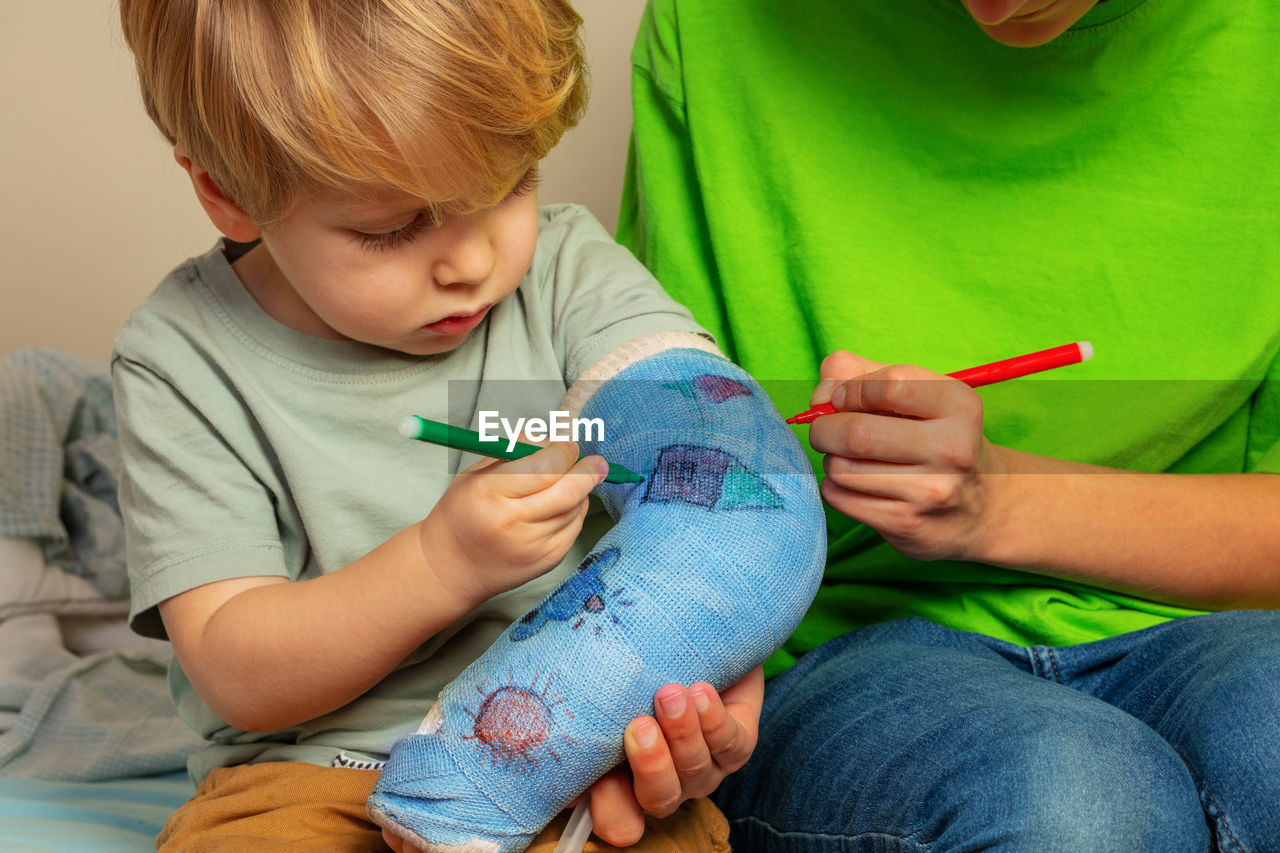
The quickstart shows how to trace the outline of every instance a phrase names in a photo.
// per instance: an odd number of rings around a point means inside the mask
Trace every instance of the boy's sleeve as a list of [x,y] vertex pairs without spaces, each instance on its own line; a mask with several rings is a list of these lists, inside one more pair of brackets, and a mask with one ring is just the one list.
[[274,507],[266,489],[195,405],[160,375],[143,365],[117,355],[111,367],[119,429],[122,466],[119,500],[124,523],[131,592],[130,624],[138,633],[163,639],[166,635],[156,606],[169,597],[207,583],[237,577],[287,575]]
[[541,271],[543,309],[549,318],[550,332],[565,379],[573,381],[609,351],[634,339],[661,332],[687,332],[709,337],[688,311],[665,292],[652,274],[626,249],[617,243],[583,206],[567,206],[555,212],[547,227],[553,234],[554,251],[548,253]]

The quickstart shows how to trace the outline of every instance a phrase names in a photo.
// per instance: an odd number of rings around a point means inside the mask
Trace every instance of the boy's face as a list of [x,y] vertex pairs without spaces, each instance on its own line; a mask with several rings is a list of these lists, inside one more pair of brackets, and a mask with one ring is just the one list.
[[371,200],[319,193],[299,201],[282,221],[262,233],[262,243],[235,263],[235,270],[249,291],[268,314],[288,326],[319,337],[354,340],[414,355],[428,355],[451,351],[482,321],[491,307],[514,292],[531,264],[537,237],[537,198],[532,171],[496,206],[467,215],[447,216],[437,225],[419,200],[407,195],[390,195]]
[[963,0],[969,12],[986,33],[1001,43],[1017,47],[1029,47],[1045,44],[1063,33],[1101,0]]

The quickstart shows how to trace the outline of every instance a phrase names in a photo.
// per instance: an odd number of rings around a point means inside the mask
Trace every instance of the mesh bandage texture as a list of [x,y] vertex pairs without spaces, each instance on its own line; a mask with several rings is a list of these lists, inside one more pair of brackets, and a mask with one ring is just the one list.
[[652,712],[654,691],[666,683],[706,680],[721,690],[744,675],[784,643],[815,595],[825,561],[825,528],[817,486],[802,448],[758,384],[728,360],[694,349],[673,349],[646,357],[599,385],[584,404],[581,417],[602,419],[603,439],[582,442],[583,453],[598,453],[647,477],[642,484],[600,485],[598,493],[617,522],[567,580],[507,630],[489,650],[444,689],[419,731],[398,741],[368,804],[372,819],[427,850],[517,852],[584,788],[623,758],[622,732],[634,717]]

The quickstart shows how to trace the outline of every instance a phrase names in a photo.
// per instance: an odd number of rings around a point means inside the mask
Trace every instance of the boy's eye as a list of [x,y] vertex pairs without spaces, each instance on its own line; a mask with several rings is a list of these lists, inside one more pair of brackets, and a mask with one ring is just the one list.
[[515,196],[521,196],[529,193],[536,189],[540,181],[540,174],[537,168],[533,167],[528,170],[520,179],[512,190],[510,195]]
[[364,249],[372,251],[386,251],[400,246],[409,243],[424,231],[436,225],[435,219],[425,211],[419,211],[412,220],[403,226],[392,231],[377,233],[369,233],[357,231],[352,232],[352,238]]
[[[399,228],[386,232],[372,233],[355,230],[351,232],[352,239],[363,249],[371,251],[387,251],[401,246],[410,242],[425,231],[440,225],[445,217],[437,211],[424,209],[418,212],[411,221]],[[509,196],[523,196],[533,191],[538,186],[540,177],[538,171],[536,167],[528,170],[511,190]]]

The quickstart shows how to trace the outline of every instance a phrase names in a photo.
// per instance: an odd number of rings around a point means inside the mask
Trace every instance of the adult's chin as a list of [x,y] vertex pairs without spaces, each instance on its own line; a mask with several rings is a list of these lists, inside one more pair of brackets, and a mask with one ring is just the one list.
[[993,40],[1012,47],[1034,47],[1043,45],[1056,38],[1068,29],[1074,21],[1060,22],[1059,21],[1026,23],[1010,22],[992,26],[979,25]]
[[1038,12],[1022,16],[1014,15],[996,24],[986,24],[974,17],[981,29],[997,42],[1014,47],[1035,47],[1051,42],[1077,22],[1097,4],[1098,0],[1056,0],[1058,1]]

